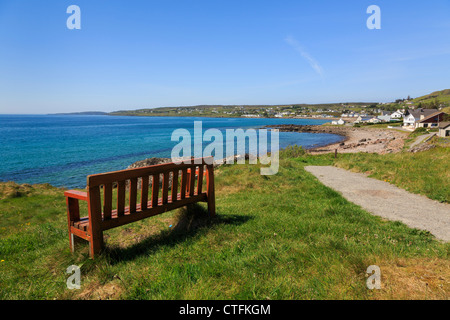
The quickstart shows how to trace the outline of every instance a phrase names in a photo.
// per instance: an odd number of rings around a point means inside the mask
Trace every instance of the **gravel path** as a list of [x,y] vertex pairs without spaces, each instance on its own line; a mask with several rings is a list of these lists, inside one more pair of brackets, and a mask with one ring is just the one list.
[[305,169],[314,175],[325,185],[339,192],[348,200],[360,206],[369,212],[387,219],[395,221],[401,221],[410,227],[429,231],[437,238],[446,241],[450,241],[450,205],[438,202],[430,199],[424,196],[410,193],[389,183],[368,177],[364,174],[347,171],[343,169],[330,166],[306,166]]
[[429,138],[435,134],[436,133],[427,133],[429,134],[425,134],[418,137],[416,139],[410,146],[409,149],[411,149],[413,148],[424,141],[425,140]]

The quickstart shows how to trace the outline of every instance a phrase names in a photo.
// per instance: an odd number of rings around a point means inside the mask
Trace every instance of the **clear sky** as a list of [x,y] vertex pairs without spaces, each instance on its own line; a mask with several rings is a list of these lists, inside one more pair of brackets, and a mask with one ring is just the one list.
[[[20,0],[0,0],[0,113],[43,113],[89,111],[109,111],[166,106],[209,104],[279,104],[345,102],[349,101],[384,102],[410,96],[414,97],[450,87],[450,0],[414,1],[394,0],[315,1],[287,0],[161,0],[131,1],[107,0],[48,0],[42,1]],[[375,4],[381,8],[381,30],[369,30],[366,25],[368,6]],[[66,22],[70,15],[66,11],[69,5],[78,5],[81,10],[81,30],[68,30]]]

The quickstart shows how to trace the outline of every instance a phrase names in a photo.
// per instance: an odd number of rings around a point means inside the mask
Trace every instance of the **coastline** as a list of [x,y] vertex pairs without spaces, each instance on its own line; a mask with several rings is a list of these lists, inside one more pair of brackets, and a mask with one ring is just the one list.
[[[254,121],[241,118],[238,124],[242,122],[254,128],[276,128],[286,132],[325,133],[339,135],[331,141],[327,139],[322,140],[313,138],[305,149],[309,154],[334,153],[336,149],[340,152],[372,152],[381,153],[398,152],[403,146],[403,139],[396,139],[404,136],[395,130],[381,129],[370,129],[342,126],[319,125],[320,121],[315,126],[316,121],[298,121],[299,124],[285,124],[292,121],[283,122],[281,118],[277,121],[265,121],[261,119]],[[37,173],[43,175],[37,179],[33,179],[36,169],[26,169],[22,179],[18,179],[21,172],[16,170],[15,175],[4,175],[1,181],[19,181],[31,184],[47,182],[56,186],[76,187],[85,185],[85,177],[78,174],[81,169],[87,172],[105,172],[112,171],[105,163],[114,161],[114,170],[125,168],[134,162],[145,159],[149,156],[160,157],[167,156],[166,154],[145,152],[131,156],[127,152],[123,157],[115,152],[108,157],[86,161],[79,166],[77,162],[66,164],[56,156],[49,160],[56,159],[54,165],[49,167],[45,173],[42,169]],[[94,129],[100,120],[95,119],[87,122],[83,118],[80,123]],[[289,141],[288,145],[302,144],[301,138],[297,138],[293,135]],[[157,145],[151,145],[149,150],[160,150],[161,146]],[[139,133],[133,132],[125,132],[128,136],[133,137]],[[70,178],[65,179],[63,174],[57,175],[53,172],[62,172]],[[168,119],[167,121],[151,120],[155,122],[165,122],[174,121]],[[72,129],[72,133],[76,136],[78,129]],[[50,175],[52,179],[43,179]],[[105,119],[104,123],[109,124]],[[129,123],[134,124],[134,120]],[[142,143],[138,140],[137,144]]]
[[264,128],[278,129],[282,132],[296,132],[319,133],[326,133],[340,135],[344,139],[337,143],[331,143],[323,146],[306,149],[309,154],[319,154],[335,152],[337,150],[338,153],[352,153],[363,152],[383,154],[390,153],[396,153],[401,151],[404,145],[404,141],[408,133],[393,130],[378,128],[370,128],[339,126],[322,126],[300,125],[287,125],[269,125]]

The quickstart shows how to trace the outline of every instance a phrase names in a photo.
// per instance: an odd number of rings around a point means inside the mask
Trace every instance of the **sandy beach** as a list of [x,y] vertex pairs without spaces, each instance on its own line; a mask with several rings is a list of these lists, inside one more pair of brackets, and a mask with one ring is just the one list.
[[352,153],[363,152],[383,154],[400,152],[404,145],[404,140],[408,133],[395,130],[364,127],[329,126],[313,126],[291,125],[271,125],[266,128],[276,128],[283,132],[297,132],[320,133],[327,133],[340,135],[345,138],[340,142],[307,150],[312,154],[318,154],[334,152],[336,149],[338,153]]

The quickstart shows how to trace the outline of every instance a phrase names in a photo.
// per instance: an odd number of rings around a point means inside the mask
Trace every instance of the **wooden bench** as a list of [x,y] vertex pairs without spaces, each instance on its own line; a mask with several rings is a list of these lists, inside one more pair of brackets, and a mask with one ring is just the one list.
[[[67,207],[70,248],[74,252],[74,235],[89,241],[90,245],[90,255],[93,259],[103,248],[103,231],[153,216],[181,207],[201,201],[207,202],[208,211],[211,216],[215,216],[214,171],[212,157],[195,159],[188,163],[168,163],[139,168],[92,175],[87,177],[87,192],[71,190],[65,192]],[[88,217],[80,217],[79,200],[87,201],[88,211]],[[113,210],[113,189],[117,189],[117,198],[116,209]],[[141,197],[138,197],[138,182],[140,182]],[[206,180],[206,189],[204,192],[203,181],[204,176]],[[130,195],[126,204],[126,193]],[[171,178],[171,186],[168,185]],[[151,191],[149,186],[151,180]]]

